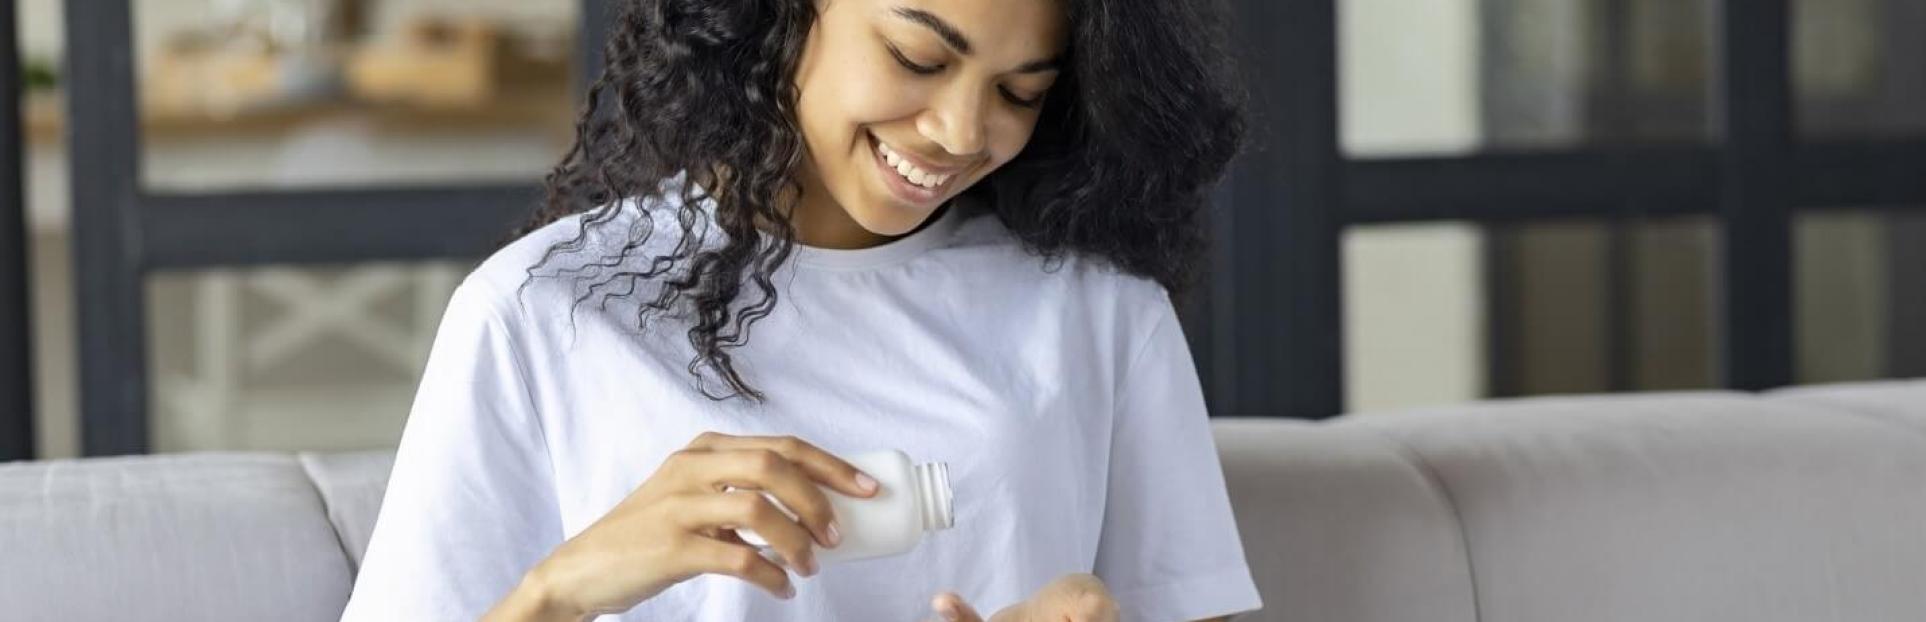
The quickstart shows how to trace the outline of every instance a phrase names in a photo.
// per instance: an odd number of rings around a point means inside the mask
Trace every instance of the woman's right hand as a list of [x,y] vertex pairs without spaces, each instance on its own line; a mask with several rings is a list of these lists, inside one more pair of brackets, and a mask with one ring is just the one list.
[[[791,568],[806,577],[817,571],[812,544],[834,548],[840,541],[831,505],[819,484],[855,498],[875,495],[877,482],[842,460],[795,437],[740,437],[708,432],[668,458],[655,473],[607,514],[560,546],[528,573],[517,593],[496,607],[498,612],[512,610],[511,601],[537,599],[545,611],[563,611],[576,618],[623,612],[677,583],[701,574],[730,575],[749,581],[782,598],[794,597],[794,588],[787,572],[734,534],[734,528],[748,528],[761,535]],[[757,491],[770,493],[797,516],[794,520]]]

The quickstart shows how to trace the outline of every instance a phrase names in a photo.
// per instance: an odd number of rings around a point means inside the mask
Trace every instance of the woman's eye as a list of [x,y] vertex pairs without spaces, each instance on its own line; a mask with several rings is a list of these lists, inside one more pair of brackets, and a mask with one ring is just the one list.
[[1024,99],[1016,95],[1007,89],[1003,88],[999,88],[1002,94],[1011,104],[1026,108],[1034,108],[1039,107],[1043,99],[1042,95],[1029,99]]
[[939,65],[935,66],[927,66],[916,63],[910,60],[897,48],[893,45],[887,45],[887,49],[894,58],[900,64],[906,69],[914,73],[921,75],[927,75],[939,72],[943,67]]

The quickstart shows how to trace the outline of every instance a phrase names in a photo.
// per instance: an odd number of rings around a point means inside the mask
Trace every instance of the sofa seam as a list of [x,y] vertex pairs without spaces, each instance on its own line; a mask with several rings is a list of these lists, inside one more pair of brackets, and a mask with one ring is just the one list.
[[1472,594],[1472,612],[1474,621],[1484,621],[1482,591],[1479,586],[1479,578],[1470,541],[1469,530],[1458,502],[1448,486],[1433,465],[1422,456],[1415,448],[1396,436],[1370,426],[1359,426],[1386,442],[1394,452],[1419,473],[1429,487],[1444,503],[1456,525],[1457,531]]
[[351,585],[358,576],[359,565],[350,551],[339,526],[334,519],[333,508],[326,494],[322,492],[312,467],[312,452],[297,452],[296,461],[301,467],[305,480],[318,500],[322,510],[322,518],[326,523],[342,556],[348,567]]

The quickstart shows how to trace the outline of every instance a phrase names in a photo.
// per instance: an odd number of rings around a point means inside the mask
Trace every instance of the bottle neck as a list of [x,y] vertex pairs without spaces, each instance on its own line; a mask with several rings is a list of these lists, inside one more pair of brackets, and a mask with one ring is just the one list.
[[919,505],[923,531],[937,531],[951,528],[954,523],[952,492],[946,463],[937,462],[920,464],[913,467],[915,493]]

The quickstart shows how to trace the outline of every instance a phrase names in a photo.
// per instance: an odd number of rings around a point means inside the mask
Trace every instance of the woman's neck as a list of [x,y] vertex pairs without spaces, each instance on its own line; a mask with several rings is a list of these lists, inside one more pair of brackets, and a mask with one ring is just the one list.
[[843,250],[867,248],[881,245],[898,238],[874,233],[861,226],[839,205],[821,192],[812,196],[806,195],[791,214],[790,221],[796,232],[796,238],[799,243],[812,247]]

